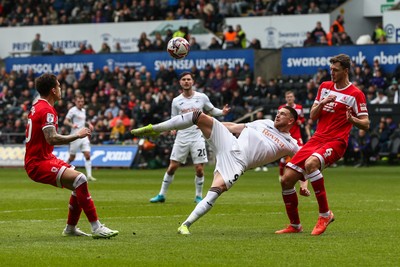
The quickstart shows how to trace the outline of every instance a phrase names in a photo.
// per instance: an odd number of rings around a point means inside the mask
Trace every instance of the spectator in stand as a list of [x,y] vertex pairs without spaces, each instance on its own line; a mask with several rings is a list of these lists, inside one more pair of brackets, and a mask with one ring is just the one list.
[[238,91],[239,89],[236,77],[235,76],[233,70],[230,70],[230,68],[227,72],[226,77],[225,77],[221,93],[224,101],[224,103],[228,104],[231,103],[232,95],[233,97],[233,92]]
[[190,50],[192,51],[201,50],[201,48],[199,44],[197,43],[196,38],[192,36],[190,39]]
[[216,37],[212,37],[211,40],[210,45],[208,47],[209,51],[210,50],[222,49],[222,45],[219,42]]
[[247,44],[246,37],[246,35],[242,28],[240,24],[239,23],[236,27],[236,36],[239,40],[239,42],[241,46],[241,48],[246,48]]
[[310,14],[317,14],[321,13],[321,12],[318,6],[314,1],[311,1],[310,0],[309,5],[307,13]]
[[335,25],[337,25],[338,29],[339,34],[340,33],[345,32],[344,23],[345,23],[343,15],[339,14],[336,19],[332,24],[330,30],[330,32],[334,32],[333,27]]
[[167,45],[170,39],[171,40],[173,37],[173,33],[171,29],[167,29],[165,33],[164,44],[165,42],[165,49]]
[[384,93],[383,88],[382,90],[381,88],[377,90],[377,94],[376,98],[375,98],[369,103],[372,104],[387,104],[388,102],[388,98]]
[[329,44],[325,36],[321,36],[320,38],[320,42],[317,44],[320,46],[329,46]]
[[306,38],[303,42],[303,46],[306,47],[315,46],[316,43],[314,38],[313,37],[311,32],[307,32],[306,34]]
[[121,122],[125,127],[129,128],[130,124],[130,118],[126,115],[124,110],[122,109],[120,109],[118,113],[118,116],[114,117],[110,122],[109,120],[109,128],[113,128],[118,122],[118,121],[122,121]]
[[384,78],[381,70],[379,69],[377,69],[374,74],[374,75],[370,80],[370,84],[374,85],[379,88],[384,88],[386,87],[386,83],[385,78]]
[[265,13],[266,5],[265,7],[264,1],[260,0],[255,0],[254,4],[253,2],[253,7],[252,11],[255,16],[263,16]]
[[147,37],[147,36],[146,32],[142,32],[139,39],[138,43],[138,47],[139,51],[144,51],[146,48],[146,41],[150,41]]
[[316,26],[311,33],[312,39],[313,37],[316,43],[321,43],[321,36],[327,37],[327,35],[325,31],[322,26],[322,23],[319,21],[317,21]]
[[353,43],[353,42],[350,36],[345,32],[341,32],[340,35],[340,44],[343,45],[352,45]]
[[382,117],[379,122],[377,126],[375,128],[372,133],[375,135],[377,135],[379,139],[378,152],[388,152],[388,145],[390,138],[390,129],[387,127],[385,117]]
[[261,44],[259,40],[260,39],[253,38],[248,47],[248,48],[255,49],[261,49]]
[[31,53],[33,56],[37,55],[41,55],[44,50],[44,42],[41,41],[41,36],[38,32],[35,36],[35,39],[32,41],[31,46]]
[[368,167],[370,163],[369,159],[371,155],[371,140],[370,136],[367,131],[366,131],[362,129],[358,129],[357,135],[352,139],[352,143],[354,152],[354,158],[357,164],[353,167],[361,167],[363,166]]
[[159,51],[164,51],[165,47],[166,49],[166,44],[162,38],[161,33],[157,31],[155,34],[155,39],[154,39],[152,44],[154,49],[154,50]]
[[307,10],[306,11],[302,3],[298,2],[296,6],[296,10],[295,10],[294,14],[299,15],[306,14]]
[[381,22],[380,22],[378,23],[377,23],[374,31],[371,36],[372,41],[376,44],[380,42],[382,37],[386,37],[386,33],[385,30],[384,30]]
[[96,53],[91,44],[88,44],[86,48],[80,53],[84,54],[94,54]]
[[388,103],[391,104],[400,104],[400,89],[398,83],[399,82],[395,79],[393,79],[390,86],[386,89],[386,92],[385,92],[388,97]]
[[188,29],[188,27],[180,26],[178,30],[173,33],[173,37],[180,37],[184,38],[189,41],[190,39]]
[[111,49],[107,43],[105,42],[103,42],[101,46],[101,48],[99,52],[97,53],[111,53]]
[[42,55],[47,56],[51,56],[56,54],[56,51],[54,49],[52,44],[51,43],[47,43],[46,46],[46,47],[42,53]]
[[389,135],[391,136],[395,131],[398,127],[396,123],[395,121],[394,123],[393,117],[390,115],[389,115],[385,117],[385,122],[389,130]]
[[251,77],[247,76],[245,79],[244,83],[240,86],[239,90],[239,94],[242,98],[244,102],[244,104],[243,106],[247,109],[249,109],[249,106],[255,94],[255,86]]
[[224,33],[223,38],[222,45],[226,44],[225,45],[225,49],[229,49],[233,47],[234,45],[235,38],[237,37],[237,33],[233,28],[233,26],[229,25],[227,31]]
[[115,43],[114,51],[112,52],[117,53],[122,53],[123,52],[122,49],[121,44],[118,42]]
[[327,35],[327,41],[329,46],[337,46],[341,44],[341,40],[339,31],[339,27],[336,25],[334,25],[331,27],[332,31],[330,31]]

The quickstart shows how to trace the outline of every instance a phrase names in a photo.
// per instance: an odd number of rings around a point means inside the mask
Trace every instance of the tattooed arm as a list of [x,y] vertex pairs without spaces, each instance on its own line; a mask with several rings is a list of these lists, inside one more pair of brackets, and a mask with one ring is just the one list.
[[43,131],[46,141],[51,145],[58,145],[69,144],[69,143],[78,139],[86,137],[91,135],[91,133],[90,129],[86,128],[82,128],[78,133],[70,135],[61,135],[57,133],[55,127],[46,127]]

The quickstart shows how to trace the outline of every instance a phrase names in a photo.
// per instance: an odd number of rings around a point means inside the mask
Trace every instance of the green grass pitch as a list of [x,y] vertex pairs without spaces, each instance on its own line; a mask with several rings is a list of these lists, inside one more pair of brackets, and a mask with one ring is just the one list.
[[[399,266],[400,210],[400,167],[381,166],[365,168],[339,167],[325,170],[325,180],[330,207],[337,218],[322,236],[312,237],[310,233],[317,219],[317,204],[314,196],[307,198],[299,197],[299,207],[304,233],[292,235],[277,235],[273,233],[288,223],[282,200],[277,168],[272,168],[267,172],[247,171],[229,192],[223,194],[217,201],[213,209],[191,227],[192,236],[181,236],[176,233],[178,227],[194,208],[194,172],[192,166],[178,169],[164,204],[151,204],[148,199],[158,193],[164,170],[114,170],[107,169],[93,170],[98,181],[88,184],[101,221],[111,228],[121,231],[118,237],[108,240],[94,240],[90,238],[62,238],[61,233],[66,222],[69,191],[35,183],[28,178],[23,169],[0,169],[0,266]],[[213,168],[207,166],[204,195],[211,184]],[[89,231],[89,226],[83,213],[79,226],[83,231]]]

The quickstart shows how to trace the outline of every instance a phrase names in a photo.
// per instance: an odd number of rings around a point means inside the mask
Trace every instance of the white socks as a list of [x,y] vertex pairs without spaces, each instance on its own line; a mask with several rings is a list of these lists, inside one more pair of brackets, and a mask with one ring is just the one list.
[[161,132],[173,130],[180,130],[188,128],[193,125],[193,112],[189,112],[184,114],[175,116],[168,120],[155,125],[153,125],[153,130],[159,132]]
[[201,197],[202,197],[203,186],[204,182],[204,176],[201,177],[195,176],[195,184],[196,192],[196,196]]
[[164,176],[161,188],[159,194],[160,195],[161,195],[165,196],[168,190],[169,186],[173,181],[174,179],[174,175],[168,175],[167,171],[164,175]]
[[84,162],[85,167],[86,171],[87,177],[92,177],[92,164],[90,159],[88,160],[85,159]]
[[190,226],[205,214],[212,208],[216,200],[219,196],[219,194],[213,191],[208,191],[208,192],[204,199],[200,202],[199,202],[195,208],[183,224],[189,227]]

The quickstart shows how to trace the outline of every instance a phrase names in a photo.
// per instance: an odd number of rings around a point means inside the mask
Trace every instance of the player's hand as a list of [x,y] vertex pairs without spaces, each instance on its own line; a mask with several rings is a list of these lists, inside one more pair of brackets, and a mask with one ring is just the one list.
[[353,115],[352,108],[348,106],[347,108],[346,115],[347,121],[348,121],[352,123],[354,122],[353,117],[354,119]]
[[336,100],[336,95],[329,95],[328,97],[324,98],[322,102],[323,104],[324,105],[328,103],[333,102]]
[[78,126],[77,124],[73,124],[72,127],[73,128],[75,129],[79,127]]
[[302,188],[301,186],[299,194],[306,197],[309,197],[311,194],[309,189],[307,188]]
[[83,127],[85,128],[80,129],[78,133],[79,138],[84,138],[88,136],[89,138],[91,135],[91,130],[89,128]]
[[223,110],[223,115],[225,115],[229,113],[231,109],[227,103],[223,108],[222,112]]

